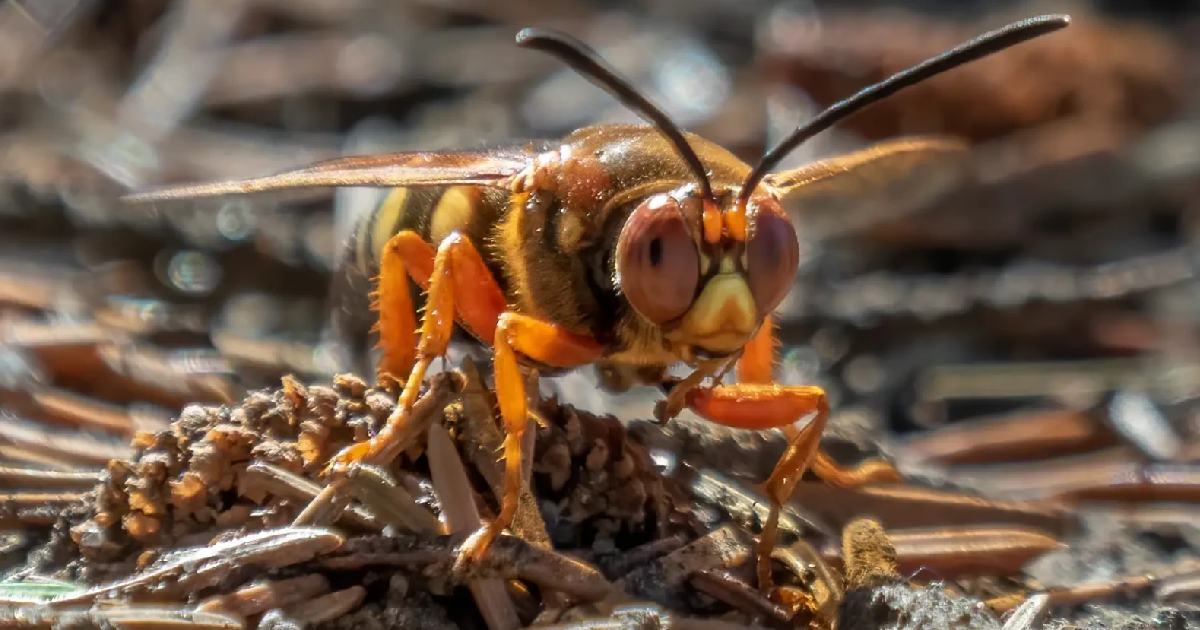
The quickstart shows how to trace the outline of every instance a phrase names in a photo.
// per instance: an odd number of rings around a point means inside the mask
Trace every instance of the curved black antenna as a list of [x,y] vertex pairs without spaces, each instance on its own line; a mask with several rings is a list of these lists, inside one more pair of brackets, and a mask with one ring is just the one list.
[[896,92],[933,76],[1025,41],[1066,27],[1071,21],[1068,15],[1045,15],[1022,20],[984,34],[861,90],[855,94],[830,106],[806,123],[798,127],[787,137],[765,154],[748,176],[739,194],[737,208],[744,208],[749,196],[760,180],[788,154],[806,140],[857,112],[867,106]]
[[596,85],[604,89],[655,126],[668,139],[699,181],[703,198],[707,200],[714,200],[712,188],[704,166],[680,130],[661,109],[655,106],[619,75],[593,50],[582,42],[567,34],[546,28],[529,27],[520,31],[516,36],[517,45],[546,52],[558,58]]

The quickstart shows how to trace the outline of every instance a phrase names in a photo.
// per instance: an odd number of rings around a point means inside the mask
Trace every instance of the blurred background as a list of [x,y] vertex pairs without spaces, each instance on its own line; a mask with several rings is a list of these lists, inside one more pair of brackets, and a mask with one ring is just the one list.
[[[1200,199],[1200,121],[1196,98],[1200,13],[1191,2],[823,2],[800,0],[653,0],[644,2],[432,0],[8,0],[0,9],[0,461],[57,467],[97,466],[127,452],[131,432],[163,426],[189,401],[231,401],[290,372],[316,382],[355,365],[330,331],[328,295],[338,247],[355,219],[378,199],[378,191],[350,189],[142,206],[120,205],[119,194],[157,184],[261,175],[341,154],[482,147],[561,135],[590,122],[637,120],[615,101],[545,55],[515,48],[512,37],[523,25],[557,26],[588,41],[687,128],[728,147],[750,162],[798,123],[858,88],[1009,20],[1041,13],[1070,12],[1072,27],[907,90],[815,139],[788,158],[791,167],[904,134],[946,133],[974,143],[971,160],[811,203],[795,215],[806,255],[792,295],[782,308],[783,381],[827,386],[845,434],[885,429],[909,461],[946,464],[1028,460],[1114,447],[1129,460],[1191,461],[1200,431],[1200,283],[1197,279]],[[598,399],[590,369],[559,380],[558,389],[582,405],[646,417],[650,393]],[[1027,479],[1000,490],[1038,494]]]

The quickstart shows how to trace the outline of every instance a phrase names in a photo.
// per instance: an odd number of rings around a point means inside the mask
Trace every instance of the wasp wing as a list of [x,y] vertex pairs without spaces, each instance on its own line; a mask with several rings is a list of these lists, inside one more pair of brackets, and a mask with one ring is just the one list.
[[915,210],[969,180],[971,165],[968,144],[958,140],[944,137],[913,137],[884,142],[858,151],[768,175],[763,182],[774,189],[795,221],[803,223],[808,236],[822,238],[853,230]]
[[123,199],[130,202],[177,200],[228,195],[241,195],[291,189],[349,186],[382,187],[469,184],[500,186],[510,177],[525,167],[532,155],[531,151],[481,151],[477,152],[409,152],[341,157],[273,175],[241,180],[175,186],[127,195]]

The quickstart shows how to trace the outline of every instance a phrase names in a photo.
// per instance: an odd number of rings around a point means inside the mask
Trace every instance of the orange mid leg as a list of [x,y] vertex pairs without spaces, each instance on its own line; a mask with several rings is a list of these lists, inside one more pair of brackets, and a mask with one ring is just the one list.
[[[829,409],[824,390],[814,386],[787,386],[771,384],[775,352],[774,325],[768,317],[745,349],[738,364],[739,385],[690,390],[686,397],[688,406],[706,419],[729,426],[748,429],[782,428],[788,439],[788,445],[763,487],[770,503],[770,511],[761,533],[757,553],[757,571],[760,588],[766,592],[772,587],[770,556],[775,544],[779,515],[783,504],[789,500],[804,472],[811,467],[824,480],[835,485],[852,486],[877,481],[893,481],[898,479],[897,473],[889,464],[879,461],[868,462],[853,470],[845,470],[820,449],[820,437],[828,421]],[[794,423],[815,412],[813,419],[800,429]]]

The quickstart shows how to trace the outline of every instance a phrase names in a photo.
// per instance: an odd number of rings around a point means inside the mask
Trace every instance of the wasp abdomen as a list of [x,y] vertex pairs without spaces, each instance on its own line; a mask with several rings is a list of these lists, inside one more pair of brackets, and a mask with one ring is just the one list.
[[435,247],[452,232],[459,231],[481,246],[487,240],[489,230],[504,207],[507,197],[504,191],[472,185],[427,187],[400,187],[390,190],[376,209],[360,221],[347,245],[348,255],[354,268],[368,277],[374,276],[378,271],[383,249],[390,238],[401,231],[410,230]]

